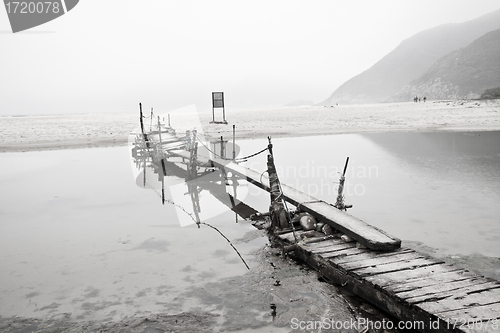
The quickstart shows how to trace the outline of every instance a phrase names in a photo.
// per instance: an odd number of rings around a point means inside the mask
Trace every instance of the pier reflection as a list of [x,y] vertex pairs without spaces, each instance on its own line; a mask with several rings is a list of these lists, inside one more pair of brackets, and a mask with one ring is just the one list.
[[183,135],[179,135],[171,128],[159,125],[157,130],[149,132],[146,136],[141,133],[133,133],[130,139],[131,149],[131,156],[135,170],[136,184],[141,187],[157,191],[162,204],[174,204],[180,225],[185,226],[207,220],[230,210],[235,213],[235,221],[238,222],[238,217],[246,219],[258,211],[242,202],[248,192],[246,180],[222,168],[217,168],[210,164],[203,164],[198,161],[197,156],[209,156],[213,154],[225,156],[226,152],[235,152],[239,150],[223,139],[206,144],[202,143],[198,140],[196,131],[188,131]]

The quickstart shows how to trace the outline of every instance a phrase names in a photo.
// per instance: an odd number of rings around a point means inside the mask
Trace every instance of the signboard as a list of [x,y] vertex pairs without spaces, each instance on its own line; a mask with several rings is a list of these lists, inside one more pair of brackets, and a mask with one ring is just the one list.
[[222,92],[212,92],[213,108],[223,108],[224,106],[224,93]]
[[[212,92],[212,102],[213,108],[212,106],[213,119],[211,123],[226,124],[227,124],[225,117],[224,97],[224,93],[222,92]],[[214,109],[217,108],[222,108],[223,110],[223,121],[215,121],[215,113]]]

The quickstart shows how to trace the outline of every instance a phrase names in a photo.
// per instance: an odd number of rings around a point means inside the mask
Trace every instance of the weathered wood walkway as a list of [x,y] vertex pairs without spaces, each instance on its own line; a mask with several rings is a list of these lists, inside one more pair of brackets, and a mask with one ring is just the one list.
[[[295,255],[307,263],[329,280],[342,286],[402,321],[414,323],[414,327],[420,325],[418,329],[423,332],[500,332],[500,283],[477,275],[460,268],[442,262],[407,248],[402,248],[389,252],[374,251],[357,248],[355,243],[346,243],[339,238],[324,240],[324,234],[317,233],[315,237],[295,246]],[[291,232],[277,236],[284,245],[294,243],[294,237]]]

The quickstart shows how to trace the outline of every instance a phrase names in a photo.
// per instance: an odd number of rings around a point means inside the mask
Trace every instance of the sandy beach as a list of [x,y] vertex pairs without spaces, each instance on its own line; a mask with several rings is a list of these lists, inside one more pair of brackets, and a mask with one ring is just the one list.
[[[232,125],[236,125],[236,138],[294,137],[296,136],[403,131],[483,131],[500,130],[500,100],[471,101],[428,101],[424,103],[395,103],[364,105],[352,105],[329,107],[312,106],[271,108],[239,109],[226,108],[226,119],[229,125],[219,124],[210,124],[212,117],[212,110],[196,110],[195,106],[177,110],[157,110],[154,119],[158,115],[167,122],[167,115],[171,114],[171,125],[179,131],[201,126],[207,140],[222,137],[232,138]],[[139,128],[139,111],[136,113],[110,114],[54,115],[40,116],[14,116],[0,117],[0,152],[27,151],[126,145],[129,133]],[[215,120],[222,120],[222,111],[216,109]],[[145,118],[145,128],[155,125],[149,118]]]

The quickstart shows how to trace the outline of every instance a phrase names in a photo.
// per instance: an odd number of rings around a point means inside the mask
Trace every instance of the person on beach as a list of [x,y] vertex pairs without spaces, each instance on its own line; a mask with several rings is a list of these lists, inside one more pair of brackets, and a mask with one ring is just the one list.
[[425,104],[426,100],[426,97],[425,96],[423,98]]

